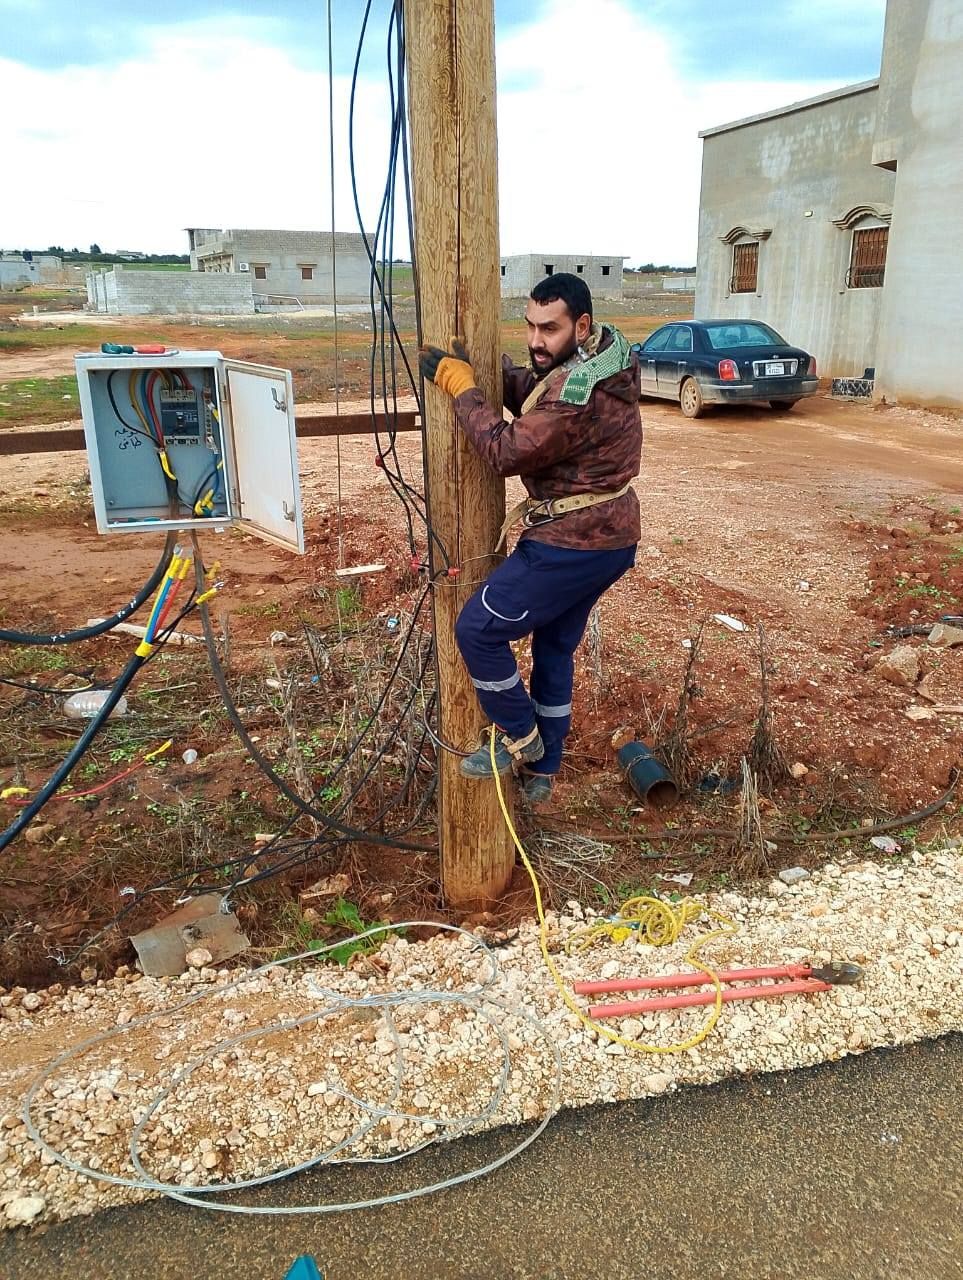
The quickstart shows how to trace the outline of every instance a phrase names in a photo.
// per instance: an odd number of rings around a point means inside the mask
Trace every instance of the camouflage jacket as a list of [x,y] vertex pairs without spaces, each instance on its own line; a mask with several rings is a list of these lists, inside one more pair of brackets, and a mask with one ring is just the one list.
[[[642,439],[639,366],[633,359],[631,367],[596,384],[586,406],[561,403],[558,398],[565,380],[564,370],[554,370],[546,376],[554,382],[530,411],[509,422],[489,405],[480,389],[466,391],[454,401],[456,418],[480,455],[501,476],[519,475],[529,495],[539,499],[618,490],[639,473]],[[522,537],[561,547],[590,550],[620,549],[637,543],[641,535],[639,500],[633,488],[620,498],[568,514],[523,532]],[[516,415],[535,386],[536,378],[530,369],[514,366],[508,357],[503,357],[504,406]]]

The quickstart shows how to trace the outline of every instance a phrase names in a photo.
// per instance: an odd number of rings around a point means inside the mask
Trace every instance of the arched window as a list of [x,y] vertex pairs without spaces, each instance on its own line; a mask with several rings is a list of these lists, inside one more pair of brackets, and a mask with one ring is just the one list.
[[755,240],[742,240],[732,245],[732,272],[730,282],[730,293],[756,293],[758,282],[759,241]]
[[854,206],[831,222],[841,230],[851,232],[849,263],[845,281],[848,288],[879,288],[884,283],[889,227],[893,211],[890,205],[865,203]]
[[884,282],[889,230],[889,226],[880,219],[866,218],[853,228],[850,262],[846,280],[848,288],[881,288]]
[[728,293],[756,293],[758,289],[760,243],[771,235],[771,228],[752,228],[738,224],[720,239],[732,247],[731,270],[728,288]]

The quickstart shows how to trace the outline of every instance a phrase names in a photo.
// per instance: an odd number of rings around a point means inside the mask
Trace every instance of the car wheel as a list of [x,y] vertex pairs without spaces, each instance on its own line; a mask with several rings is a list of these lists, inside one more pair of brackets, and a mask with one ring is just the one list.
[[786,399],[777,399],[769,401],[769,407],[774,411],[791,410],[799,400],[793,398],[788,398]]
[[703,416],[706,410],[701,388],[695,378],[690,377],[685,379],[680,389],[679,401],[682,412],[686,418],[695,419]]

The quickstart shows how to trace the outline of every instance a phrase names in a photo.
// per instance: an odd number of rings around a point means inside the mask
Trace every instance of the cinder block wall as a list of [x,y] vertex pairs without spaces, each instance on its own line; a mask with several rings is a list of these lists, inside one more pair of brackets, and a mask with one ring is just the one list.
[[254,314],[254,300],[250,277],[245,275],[206,273],[128,270],[117,266],[113,272],[103,273],[103,307],[98,293],[98,308],[112,314],[131,315],[194,314]]

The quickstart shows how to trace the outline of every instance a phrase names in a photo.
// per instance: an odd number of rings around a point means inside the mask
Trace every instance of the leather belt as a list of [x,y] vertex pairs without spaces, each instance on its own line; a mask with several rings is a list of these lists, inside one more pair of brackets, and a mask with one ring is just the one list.
[[499,552],[509,532],[515,524],[521,522],[525,528],[535,528],[553,521],[571,512],[585,509],[615,500],[629,491],[631,484],[631,480],[615,492],[577,494],[561,497],[541,499],[526,497],[508,512],[502,525],[494,552]]

